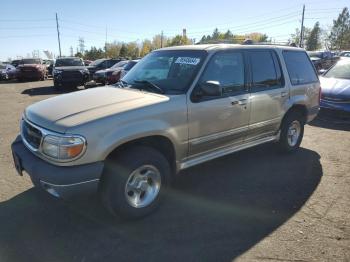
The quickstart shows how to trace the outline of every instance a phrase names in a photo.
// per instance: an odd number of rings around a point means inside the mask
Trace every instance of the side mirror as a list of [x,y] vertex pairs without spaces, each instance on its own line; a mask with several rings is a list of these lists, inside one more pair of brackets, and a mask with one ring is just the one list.
[[200,85],[200,91],[203,97],[204,96],[221,96],[222,94],[222,87],[221,87],[219,82],[217,81],[207,81],[201,84]]

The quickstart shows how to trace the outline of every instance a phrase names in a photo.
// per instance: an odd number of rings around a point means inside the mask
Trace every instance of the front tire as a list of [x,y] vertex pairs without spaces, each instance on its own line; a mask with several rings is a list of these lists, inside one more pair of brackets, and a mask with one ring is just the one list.
[[170,183],[171,171],[169,163],[165,157],[159,152],[152,148],[144,146],[135,146],[119,153],[115,158],[109,158],[106,162],[101,187],[101,195],[104,206],[114,215],[119,215],[125,218],[134,219],[143,217],[153,212],[159,206],[165,195],[166,191]]
[[305,121],[303,115],[300,113],[296,111],[289,113],[282,122],[281,131],[279,142],[279,146],[282,151],[287,153],[296,151],[299,148],[303,138]]

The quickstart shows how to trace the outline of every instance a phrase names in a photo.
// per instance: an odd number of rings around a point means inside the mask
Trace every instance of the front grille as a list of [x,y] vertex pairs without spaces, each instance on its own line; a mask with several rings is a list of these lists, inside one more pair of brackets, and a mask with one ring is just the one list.
[[22,124],[22,136],[25,141],[32,147],[35,149],[38,149],[40,145],[42,137],[42,135],[41,131],[28,123],[29,122],[23,121]]
[[63,71],[62,74],[62,79],[65,81],[81,81],[83,80],[83,76],[81,72],[77,71]]

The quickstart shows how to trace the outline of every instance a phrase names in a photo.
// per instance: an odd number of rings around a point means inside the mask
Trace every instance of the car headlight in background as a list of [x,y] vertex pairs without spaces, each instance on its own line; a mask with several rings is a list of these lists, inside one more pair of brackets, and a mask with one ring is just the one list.
[[62,70],[60,70],[54,69],[53,71],[53,75],[56,75],[62,73]]
[[86,148],[86,141],[83,137],[74,135],[70,136],[64,136],[46,135],[43,140],[41,147],[42,153],[47,156],[51,158],[55,159],[59,161],[65,161],[74,159],[82,155]]
[[89,74],[89,70],[87,69],[81,69],[83,70],[78,70],[83,74]]

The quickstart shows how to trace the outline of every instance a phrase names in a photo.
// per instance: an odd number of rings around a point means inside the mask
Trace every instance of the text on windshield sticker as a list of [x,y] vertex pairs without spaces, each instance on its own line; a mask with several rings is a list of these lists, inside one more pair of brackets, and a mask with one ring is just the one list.
[[180,64],[196,65],[200,62],[200,59],[199,58],[185,57],[178,57],[176,61],[174,62]]

